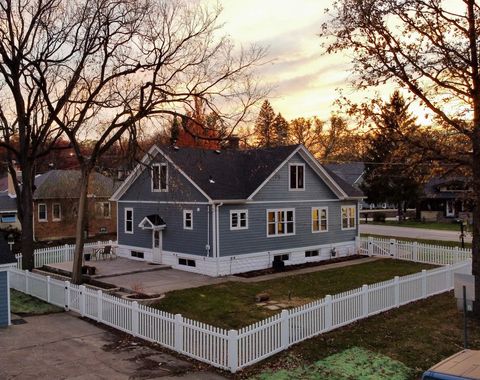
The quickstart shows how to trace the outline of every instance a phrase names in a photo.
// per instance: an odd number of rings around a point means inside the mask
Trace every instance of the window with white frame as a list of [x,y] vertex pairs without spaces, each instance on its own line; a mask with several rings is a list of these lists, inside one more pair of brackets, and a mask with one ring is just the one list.
[[305,190],[304,175],[305,165],[303,164],[290,164],[289,167],[289,189],[292,190]]
[[354,206],[342,206],[341,208],[342,228],[343,230],[350,229],[355,229],[356,227],[356,207]]
[[312,208],[312,232],[324,232],[328,231],[328,208],[326,207],[319,207],[315,208],[316,207]]
[[61,219],[61,205],[58,203],[53,203],[52,208],[52,220],[55,221],[60,221]]
[[168,167],[166,163],[163,163],[159,164],[154,164],[152,167],[152,190],[155,191],[161,191],[163,192],[168,191],[167,185],[168,179]]
[[230,228],[231,230],[235,230],[248,229],[248,211],[246,210],[231,210],[230,213]]
[[189,230],[193,229],[193,211],[191,210],[184,210],[183,213],[183,228],[185,229],[189,229]]
[[96,214],[97,218],[110,219],[111,217],[111,207],[110,202],[96,202],[95,207]]
[[132,208],[125,208],[124,212],[125,218],[125,222],[124,229],[125,233],[133,233],[133,226],[134,212]]
[[278,209],[274,210],[267,210],[267,236],[276,236],[295,235],[295,214],[294,209]]
[[46,222],[48,220],[47,211],[47,205],[43,203],[39,203],[41,204],[38,204],[38,221],[42,222]]

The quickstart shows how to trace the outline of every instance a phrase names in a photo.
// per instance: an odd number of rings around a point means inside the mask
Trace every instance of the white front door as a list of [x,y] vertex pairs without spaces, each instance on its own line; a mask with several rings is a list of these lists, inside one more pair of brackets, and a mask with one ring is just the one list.
[[162,231],[156,230],[154,230],[152,240],[153,240],[152,249],[152,262],[154,263],[161,264],[162,262]]

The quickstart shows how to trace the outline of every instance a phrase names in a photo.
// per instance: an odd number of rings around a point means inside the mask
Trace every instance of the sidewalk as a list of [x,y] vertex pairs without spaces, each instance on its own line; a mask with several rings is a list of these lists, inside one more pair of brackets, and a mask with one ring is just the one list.
[[[453,231],[437,230],[419,228],[409,227],[402,227],[382,225],[364,224],[359,224],[359,232],[363,234],[369,234],[389,236],[403,237],[415,239],[440,240],[445,241],[456,241],[460,246],[460,232]],[[465,237],[465,242],[471,242],[472,240],[471,234],[467,234]]]

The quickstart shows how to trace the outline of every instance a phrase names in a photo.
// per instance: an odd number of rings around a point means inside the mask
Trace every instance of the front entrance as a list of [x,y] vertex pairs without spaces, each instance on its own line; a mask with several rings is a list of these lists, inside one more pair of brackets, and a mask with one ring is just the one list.
[[152,262],[157,264],[161,264],[162,262],[162,231],[160,230],[153,230],[152,245]]
[[455,205],[454,200],[447,200],[446,203],[446,217],[454,217],[455,215]]

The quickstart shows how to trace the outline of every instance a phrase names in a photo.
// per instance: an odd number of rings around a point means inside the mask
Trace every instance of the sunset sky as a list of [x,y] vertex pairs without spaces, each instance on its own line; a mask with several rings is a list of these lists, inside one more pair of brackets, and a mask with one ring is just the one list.
[[347,57],[322,55],[318,33],[323,20],[325,20],[324,11],[331,1],[311,0],[298,0],[294,1],[284,0],[221,0],[220,3],[223,7],[222,20],[225,24],[224,30],[236,43],[246,45],[255,43],[268,48],[268,60],[272,60],[258,72],[263,80],[274,87],[270,100],[276,112],[280,112],[288,119],[302,116],[307,117],[316,115],[326,120],[332,110],[332,103],[338,96],[337,88],[342,87],[345,95],[359,99],[364,95],[354,93],[347,83],[349,62]]

